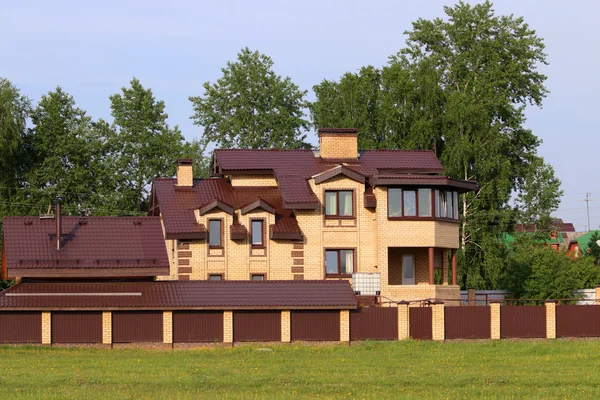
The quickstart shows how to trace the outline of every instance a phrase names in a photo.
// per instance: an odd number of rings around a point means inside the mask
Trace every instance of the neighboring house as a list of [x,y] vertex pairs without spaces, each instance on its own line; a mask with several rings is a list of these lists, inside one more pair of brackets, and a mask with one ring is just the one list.
[[[459,218],[458,207],[460,194],[476,189],[476,182],[452,179],[443,175],[443,167],[432,151],[377,150],[358,151],[356,129],[332,129],[319,130],[320,150],[214,150],[211,178],[199,180],[192,177],[192,159],[179,160],[176,178],[154,179],[149,215],[161,217],[170,269],[160,280],[351,280],[356,293],[371,295],[380,294],[386,299],[407,300],[430,298],[459,299],[459,287],[456,281],[456,251],[459,246]],[[435,281],[435,269],[440,269],[441,280]]]
[[583,233],[580,233],[570,240],[567,255],[568,255],[574,258],[582,257],[583,255],[587,254],[589,242],[590,242],[591,238],[595,233],[599,233],[600,231],[594,230]]
[[[552,228],[548,233],[548,237],[544,239],[539,239],[539,241],[552,248],[557,251],[564,248],[566,249],[570,240],[575,233],[575,229],[573,223],[566,223],[561,219],[554,219],[551,224]],[[527,233],[532,234],[538,231],[535,224],[525,225],[519,224],[516,225],[514,233]],[[501,237],[501,241],[504,245],[509,246],[517,240],[513,233],[504,233]]]

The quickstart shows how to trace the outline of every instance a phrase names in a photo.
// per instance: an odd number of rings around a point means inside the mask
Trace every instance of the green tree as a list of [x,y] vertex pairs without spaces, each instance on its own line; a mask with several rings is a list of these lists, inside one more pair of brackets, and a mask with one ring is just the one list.
[[19,89],[6,79],[0,77],[0,171],[3,171],[0,175],[0,228],[2,216],[20,214],[26,212],[23,206],[25,201],[22,190],[25,184],[25,179],[24,175],[30,164],[31,158],[31,146],[29,132],[27,128],[27,121],[31,112],[31,103],[29,99],[20,93]]
[[205,82],[203,96],[190,97],[194,110],[194,124],[203,128],[203,133],[200,141],[203,146],[214,144],[221,148],[249,148],[254,149],[277,148],[287,148],[291,149],[308,147],[304,141],[309,124],[304,118],[304,110],[308,104],[305,99],[306,91],[302,91],[289,77],[283,78],[272,70],[273,62],[269,56],[243,48],[238,55],[236,62],[228,62],[226,67],[222,69],[223,75],[215,83]]
[[[498,247],[498,237],[516,222],[537,222],[549,219],[550,213],[558,208],[560,196],[560,182],[554,175],[554,170],[536,153],[541,141],[529,130],[524,128],[526,105],[540,106],[547,93],[544,83],[547,78],[538,71],[538,65],[547,63],[543,42],[521,17],[495,15],[491,2],[473,5],[462,2],[444,9],[448,19],[417,20],[407,33],[406,47],[390,58],[388,65],[382,68],[378,79],[371,79],[373,68],[368,66],[357,74],[346,74],[337,82],[325,81],[314,87],[318,100],[310,107],[315,125],[352,126],[359,128],[359,143],[366,148],[410,148],[434,149],[445,168],[445,174],[456,179],[477,180],[479,191],[461,196],[461,247],[459,279],[464,287],[495,288],[500,284],[505,270]],[[367,84],[380,86],[375,90]],[[323,117],[329,110],[331,118]]]
[[182,156],[184,148],[184,139],[178,127],[170,128],[166,121],[168,117],[163,101],[157,101],[150,89],[145,89],[137,78],[132,78],[129,88],[123,87],[122,92],[110,96],[112,115],[114,119],[114,129],[115,133],[110,140],[118,173],[122,181],[118,186],[124,196],[123,202],[126,209],[134,211],[142,211],[147,208],[150,185],[152,178],[159,176],[166,176],[174,174],[176,166],[175,160]]
[[[27,126],[27,120],[31,111],[31,104],[29,99],[20,93],[19,89],[6,79],[0,77],[0,202],[0,241],[2,236],[2,218],[6,215],[18,215],[26,212],[24,205],[25,201],[23,194],[24,174],[30,159]],[[11,282],[0,280],[0,290],[10,286]],[[2,245],[0,246],[0,258],[1,254]]]
[[87,209],[101,205],[98,197],[102,192],[98,175],[104,164],[104,157],[107,150],[102,140],[97,135],[90,117],[81,109],[77,107],[74,98],[59,87],[43,96],[30,116],[34,126],[31,130],[31,141],[33,146],[32,165],[27,172],[27,199],[36,212],[42,211],[45,205],[54,204],[57,197],[62,197],[66,211],[72,213],[85,213]]
[[597,265],[600,258],[600,236],[599,232],[594,232],[590,237],[588,244],[588,246],[587,255],[594,259],[594,264]]
[[600,281],[600,268],[594,264],[590,257],[586,257],[575,260],[566,256],[565,251],[556,251],[531,235],[527,234],[518,234],[514,244],[506,252],[505,260],[507,271],[504,282],[504,287],[510,290],[515,298],[528,299],[566,299],[577,298],[576,290],[595,287]]

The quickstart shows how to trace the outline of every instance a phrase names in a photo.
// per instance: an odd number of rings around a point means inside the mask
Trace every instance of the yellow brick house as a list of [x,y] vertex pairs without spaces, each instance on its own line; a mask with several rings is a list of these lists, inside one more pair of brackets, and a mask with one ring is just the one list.
[[212,177],[205,179],[192,179],[192,159],[178,160],[177,178],[158,178],[153,183],[150,214],[161,218],[171,271],[158,280],[312,280],[351,279],[354,291],[363,295],[381,295],[382,299],[395,301],[434,298],[447,300],[459,298],[459,287],[456,282],[456,250],[459,244],[459,224],[458,203],[461,194],[476,189],[476,182],[452,179],[443,175],[443,167],[432,151],[408,150],[358,150],[356,129],[325,128],[319,131],[319,150],[214,150],[212,164]]

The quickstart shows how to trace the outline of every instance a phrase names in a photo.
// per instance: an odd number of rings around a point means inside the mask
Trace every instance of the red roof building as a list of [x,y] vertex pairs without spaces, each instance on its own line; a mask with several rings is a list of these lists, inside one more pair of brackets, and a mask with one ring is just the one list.
[[52,218],[26,217],[3,217],[3,247],[2,274],[5,279],[24,278],[149,278],[168,273],[170,267],[165,246],[160,219],[156,217],[74,217],[57,215]]
[[[191,160],[180,160],[176,178],[156,178],[153,183],[150,216],[161,216],[171,267],[169,275],[158,278],[169,280],[205,280],[210,279],[239,280],[312,280],[357,278],[374,279],[378,282],[371,290],[352,282],[356,292],[380,293],[394,299],[403,300],[416,297],[448,297],[448,290],[457,295],[455,254],[458,245],[459,195],[476,189],[476,183],[445,176],[440,162],[431,150],[357,150],[357,130],[331,128],[319,130],[320,150],[260,150],[218,149],[214,151],[210,179],[193,179]],[[438,268],[443,270],[441,281],[435,284],[433,271]]]

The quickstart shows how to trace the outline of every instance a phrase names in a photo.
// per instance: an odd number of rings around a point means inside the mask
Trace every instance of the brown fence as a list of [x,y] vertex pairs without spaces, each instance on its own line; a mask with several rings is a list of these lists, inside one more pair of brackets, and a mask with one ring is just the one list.
[[252,342],[281,341],[281,311],[234,311],[233,316],[233,320],[234,342]]
[[291,340],[308,341],[340,341],[340,314],[339,310],[298,310],[291,312]]
[[41,316],[41,312],[0,312],[0,343],[41,343],[42,339]]
[[196,342],[223,342],[223,311],[177,311],[173,313],[173,343]]
[[51,337],[52,343],[102,343],[102,312],[79,312],[73,311],[71,312],[53,312],[51,316]]
[[409,333],[411,338],[419,340],[432,340],[432,309],[429,307],[410,307],[409,310]]
[[500,334],[501,338],[546,338],[546,311],[544,306],[500,306],[500,319],[501,323],[500,330]]
[[370,307],[350,311],[350,338],[352,341],[369,339],[374,340],[398,340],[398,309],[394,307]]
[[600,306],[594,305],[556,305],[556,333],[557,337],[596,337],[600,336]]
[[464,307],[458,306],[452,307],[445,307],[444,310],[445,339],[487,339],[491,338],[491,311],[489,306]]
[[153,342],[163,342],[163,311],[120,311],[112,313],[113,343],[130,343]]

